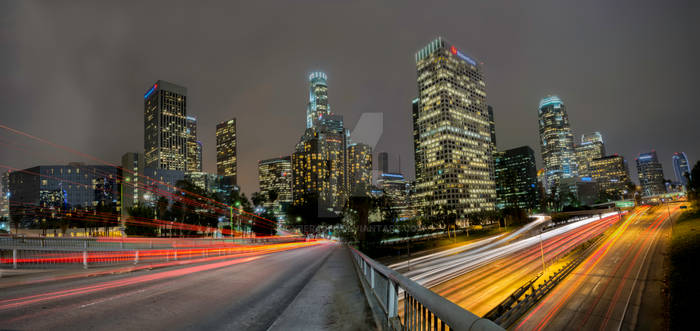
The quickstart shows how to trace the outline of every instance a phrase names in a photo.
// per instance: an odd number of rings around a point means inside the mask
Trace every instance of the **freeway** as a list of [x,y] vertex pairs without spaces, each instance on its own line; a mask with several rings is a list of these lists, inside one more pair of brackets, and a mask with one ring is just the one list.
[[[464,308],[478,315],[485,314],[505,299],[516,289],[521,286],[542,270],[542,258],[548,265],[574,248],[604,232],[619,220],[617,213],[608,213],[600,217],[596,216],[555,228],[540,235],[529,235],[522,233],[512,236],[491,239],[487,242],[477,242],[468,250],[449,255],[439,255],[428,257],[422,260],[412,261],[410,271],[405,265],[399,265],[399,271]],[[543,220],[539,218],[527,229],[539,232],[537,225],[542,224]]]
[[664,296],[662,292],[663,268],[663,256],[662,251],[668,237],[666,232],[670,230],[669,213],[673,213],[678,209],[678,205],[669,207],[665,206],[653,207],[640,217],[628,219],[617,229],[570,275],[519,321],[515,325],[516,330],[594,330],[656,330],[665,329],[663,315]]
[[336,243],[320,241],[298,248],[265,254],[253,253],[193,264],[96,277],[72,279],[20,286],[5,287],[0,290],[0,329],[62,330],[67,329],[200,329],[267,330],[286,310],[295,305],[290,305],[310,281],[327,260],[331,261],[338,252],[343,252]]

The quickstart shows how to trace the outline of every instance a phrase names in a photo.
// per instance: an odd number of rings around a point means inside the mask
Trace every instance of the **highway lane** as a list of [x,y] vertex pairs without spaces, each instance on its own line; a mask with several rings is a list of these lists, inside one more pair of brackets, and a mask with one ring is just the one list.
[[0,329],[54,330],[95,329],[175,329],[188,330],[197,329],[266,330],[287,307],[317,271],[337,245],[326,242],[318,245],[268,254],[251,255],[219,260],[200,264],[141,271],[123,274],[3,288],[0,292]]
[[563,256],[572,249],[604,232],[619,220],[616,215],[586,223],[554,235],[544,235],[541,248],[538,235],[503,247],[512,247],[506,250],[507,254],[498,256],[494,259],[486,259],[467,272],[457,277],[441,283],[430,288],[435,292],[443,296],[475,314],[482,316],[495,307],[504,300],[514,291],[543,270],[542,257],[548,267],[556,259]]
[[[610,226],[617,218],[617,213],[602,214],[602,219],[596,216],[559,227],[536,236],[528,236],[522,239],[511,242],[506,238],[497,240],[477,248],[456,254],[429,259],[416,263],[412,261],[410,270],[401,269],[397,270],[422,285],[430,288],[464,275],[495,262],[500,259],[508,257],[526,250],[539,249],[540,238],[546,243],[554,242],[556,238],[589,228],[594,225],[601,225]],[[574,239],[572,243],[583,242]],[[559,249],[556,253],[562,253]]]
[[[667,206],[650,208],[645,215],[625,222],[587,259],[568,277],[519,321],[515,325],[516,330],[653,330],[664,329],[663,320],[663,294],[661,290],[663,275],[662,263],[663,259],[662,250],[668,237],[666,233],[670,228]],[[678,209],[678,205],[671,207],[671,212]]]
[[388,267],[403,273],[411,271],[409,266],[413,266],[413,275],[417,274],[414,270],[424,268],[429,270],[431,265],[437,265],[445,261],[445,259],[451,256],[459,258],[468,255],[473,255],[510,242],[515,239],[526,234],[534,229],[538,228],[549,219],[542,215],[536,215],[534,220],[521,228],[511,233],[507,233],[501,234],[475,241],[466,244],[413,258],[409,260],[403,261],[389,265]]

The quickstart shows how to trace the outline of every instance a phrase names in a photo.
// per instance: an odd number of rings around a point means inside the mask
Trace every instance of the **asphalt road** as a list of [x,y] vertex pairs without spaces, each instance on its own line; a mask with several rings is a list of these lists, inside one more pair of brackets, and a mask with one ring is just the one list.
[[[518,330],[658,330],[665,329],[663,315],[664,295],[662,291],[663,269],[663,250],[666,244],[670,227],[667,206],[650,208],[643,216],[630,219],[621,225],[599,248],[548,295],[513,326]],[[671,205],[671,211],[678,207]]]
[[0,329],[47,330],[94,330],[115,329],[138,330],[267,330],[297,296],[337,246],[333,244],[325,244],[269,254],[229,259],[200,264],[141,271],[130,273],[4,288],[0,292]]
[[480,316],[484,315],[504,300],[512,293],[542,270],[542,259],[544,254],[545,265],[549,266],[559,257],[563,256],[572,249],[603,232],[617,221],[617,217],[606,219],[598,220],[572,230],[557,235],[543,241],[541,248],[538,241],[526,247],[519,248],[504,256],[480,265],[467,273],[431,288],[435,292],[466,309]]

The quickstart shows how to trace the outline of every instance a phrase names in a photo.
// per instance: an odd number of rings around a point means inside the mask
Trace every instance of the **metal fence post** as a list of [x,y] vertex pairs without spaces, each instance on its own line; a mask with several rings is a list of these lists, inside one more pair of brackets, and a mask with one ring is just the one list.
[[370,272],[370,280],[371,288],[374,289],[375,287],[375,273],[374,269],[370,264],[369,268]]
[[88,268],[88,259],[87,250],[84,250],[83,253],[83,268],[86,269]]
[[388,321],[392,318],[397,316],[397,310],[398,300],[396,290],[396,286],[392,280],[388,279],[387,294],[387,299]]
[[174,260],[177,260],[177,249],[175,249],[174,252]]
[[13,251],[13,269],[17,269],[17,255],[18,253],[16,248],[14,248]]
[[137,264],[139,259],[139,252],[138,250],[136,251],[135,252],[134,264]]

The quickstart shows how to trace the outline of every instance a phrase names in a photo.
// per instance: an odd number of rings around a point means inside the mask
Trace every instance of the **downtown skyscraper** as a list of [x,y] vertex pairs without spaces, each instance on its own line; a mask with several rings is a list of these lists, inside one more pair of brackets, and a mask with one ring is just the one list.
[[266,199],[262,206],[271,210],[278,220],[283,220],[285,217],[285,212],[287,208],[292,202],[292,167],[290,155],[283,157],[275,158],[259,161],[258,164],[258,177],[260,193],[264,195]]
[[530,210],[536,207],[538,203],[537,172],[535,154],[533,150],[528,146],[523,146],[511,149],[495,153],[495,174],[497,186],[497,203],[499,208],[514,207],[526,210]]
[[328,87],[326,74],[322,72],[312,72],[309,77],[309,100],[306,113],[306,129],[292,155],[293,187],[293,203],[297,205],[315,205],[318,212],[318,217],[335,217],[340,215],[348,195],[347,158],[347,145],[349,133],[344,127],[342,116],[331,114],[328,99]]
[[195,172],[202,172],[202,146],[201,142],[197,138],[197,119],[192,116],[187,116],[187,149],[186,172],[190,173]]
[[429,215],[436,215],[440,213],[454,214],[459,219],[465,219],[469,213],[495,209],[496,195],[493,159],[494,143],[491,138],[490,120],[486,100],[486,86],[483,78],[482,64],[466,54],[439,36],[415,54],[417,77],[418,97],[413,103],[413,128],[416,170],[415,204],[417,208],[422,209]]
[[236,119],[234,118],[217,124],[216,129],[216,156],[217,174],[225,177],[229,179],[228,182],[234,185],[237,183],[237,146],[236,123]]
[[144,144],[145,166],[150,168],[182,171],[186,171],[187,143],[187,88],[165,81],[159,80],[144,94]]
[[650,153],[641,153],[635,160],[639,179],[642,190],[642,196],[651,196],[666,193],[666,191],[662,166],[658,159],[656,152],[652,150]]
[[539,134],[541,146],[541,152],[544,163],[545,174],[545,190],[547,194],[555,193],[558,197],[559,185],[562,179],[577,177],[577,166],[573,140],[573,135],[570,126],[566,108],[562,100],[556,96],[549,96],[544,98],[540,101],[538,110],[539,124]]
[[688,179],[685,175],[689,175],[691,171],[687,157],[684,152],[675,152],[672,157],[674,174],[677,182],[687,188],[688,183]]
[[589,177],[593,175],[590,168],[590,163],[595,159],[601,158],[605,156],[605,148],[602,136],[599,132],[597,132],[582,135],[580,144],[574,146],[577,164],[577,174],[581,177]]

